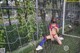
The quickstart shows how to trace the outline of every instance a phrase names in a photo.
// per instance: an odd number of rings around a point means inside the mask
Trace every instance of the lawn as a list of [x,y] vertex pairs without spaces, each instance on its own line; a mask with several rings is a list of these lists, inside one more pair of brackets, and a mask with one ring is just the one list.
[[[63,43],[61,46],[57,44],[56,40],[55,42],[53,42],[49,40],[45,43],[43,47],[44,49],[40,51],[35,51],[36,46],[35,45],[31,45],[27,46],[29,47],[25,46],[19,49],[14,51],[13,53],[22,53],[23,50],[23,53],[79,53],[80,51],[80,39],[76,38],[75,38],[64,36],[64,40],[62,41]],[[69,46],[69,50],[68,48]],[[67,46],[68,46],[68,47],[67,48]],[[65,48],[64,49],[64,47],[65,47]],[[66,50],[65,51],[65,49],[66,49]]]
[[[79,53],[80,51],[80,39],[78,38],[68,36],[64,36],[64,40],[62,42],[63,44],[61,46],[55,43],[58,43],[55,41],[56,42],[47,41],[45,45],[43,50],[38,52],[41,53]],[[69,31],[68,34],[72,34],[74,36],[79,36],[80,38],[80,26],[77,26],[73,31]]]
[[[28,48],[27,45],[15,51],[15,52],[12,53],[16,53],[17,52],[17,53],[22,53],[23,50],[23,53],[79,53],[80,52],[80,39],[79,38],[75,38],[75,37],[64,36],[64,40],[62,42],[63,44],[61,46],[57,44],[57,42],[56,41],[53,42],[49,40],[44,45],[43,47],[44,49],[40,51],[35,51],[35,48],[36,48],[36,44],[35,45],[31,45]],[[77,30],[76,30],[76,32],[74,33],[74,35],[77,35],[78,33],[80,31],[78,30],[78,32],[77,32]],[[71,32],[69,34],[72,34],[73,32]],[[76,28],[79,29],[79,27]],[[38,43],[37,44],[38,44]]]

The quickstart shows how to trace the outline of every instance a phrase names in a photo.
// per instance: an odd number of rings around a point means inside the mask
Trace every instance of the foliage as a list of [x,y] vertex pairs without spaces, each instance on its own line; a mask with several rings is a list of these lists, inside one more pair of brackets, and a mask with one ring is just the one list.
[[[17,7],[21,7],[23,8],[18,8],[17,11],[17,17],[14,19],[16,19],[20,22],[18,24],[14,24],[10,26],[3,26],[7,29],[6,30],[5,32],[3,32],[4,30],[1,30],[1,32],[0,36],[2,40],[2,36],[6,36],[5,39],[6,43],[5,41],[6,46],[6,50],[9,51],[9,45],[10,47],[11,52],[12,51],[17,49],[18,48],[19,48],[25,44],[29,43],[30,41],[34,40],[34,37],[36,41],[37,37],[36,34],[37,36],[36,32],[37,34],[37,29],[35,17],[34,14],[35,16],[34,8],[35,10],[35,6],[33,5],[35,5],[33,1],[31,0],[27,0],[23,2],[16,1],[16,5]],[[41,36],[46,34],[46,30],[47,32],[46,27],[44,20],[45,21],[44,19],[40,24],[39,22],[39,35],[41,35]],[[27,15],[27,21],[25,21],[25,15]],[[6,12],[5,9],[4,12]],[[7,32],[7,35],[5,34]],[[24,5],[24,9],[23,7]],[[8,36],[8,40],[7,38]],[[8,44],[9,43],[11,44]]]
[[4,30],[0,30],[0,43],[2,43],[6,40],[4,40],[4,35],[3,37]]
[[26,1],[25,2],[25,7],[28,7],[24,10],[27,12],[29,13],[27,14],[32,14],[34,11],[35,5],[33,1],[28,0]]
[[0,47],[4,47],[5,46],[1,44],[5,43],[5,41],[4,30],[2,26],[0,26],[0,45],[1,43]]
[[[12,31],[12,32],[10,32],[8,34],[9,43],[13,43],[13,44],[9,44],[10,45],[10,48],[12,52],[14,50],[25,44],[26,43],[30,42],[31,41],[33,40],[34,34],[36,32],[36,23],[35,23],[35,16],[34,16],[36,14],[34,13],[34,8],[33,8],[34,7],[34,3],[31,1],[28,2],[28,4],[26,4],[27,8],[25,8],[25,11],[24,8],[19,8],[17,9],[17,17],[16,18],[19,22],[17,25],[7,26],[6,28],[7,28],[8,31]],[[28,21],[27,22],[25,21],[25,12],[27,12],[28,13],[28,16],[27,17],[28,17]],[[18,6],[20,6],[22,4],[22,2],[17,1],[19,4]],[[9,50],[8,44],[6,45],[6,49]],[[14,27],[16,30],[14,30]],[[25,1],[27,3],[27,1]],[[13,29],[14,31],[12,31]],[[14,41],[15,43],[13,43]],[[7,41],[6,42],[7,43]],[[15,27],[16,26],[16,27]],[[17,39],[18,39],[18,40]],[[17,41],[16,41],[17,40]],[[16,41],[16,42],[15,41]]]

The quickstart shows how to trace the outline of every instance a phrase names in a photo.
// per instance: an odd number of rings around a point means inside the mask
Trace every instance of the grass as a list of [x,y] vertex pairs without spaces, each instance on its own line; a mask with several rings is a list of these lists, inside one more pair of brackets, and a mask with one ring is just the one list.
[[75,26],[72,30],[67,32],[66,34],[75,35],[73,36],[77,35],[75,36],[80,36],[80,26]]
[[[64,36],[64,40],[61,42],[64,44],[60,45],[62,46],[58,45],[56,41],[52,42],[53,41],[48,40],[43,47],[44,49],[40,51],[35,51],[35,47],[37,46],[35,46],[37,43],[34,45],[29,45],[28,47],[26,46],[23,47],[17,50],[16,50],[13,52],[11,53],[22,53],[23,50],[23,53],[38,53],[36,52],[41,53],[79,53],[80,51],[80,39],[66,36]],[[70,47],[69,48],[69,50],[65,51],[64,48],[66,46]],[[79,30],[77,31],[76,29],[76,32],[73,34],[76,35],[79,33]],[[72,32],[68,33],[70,34],[71,33],[72,35]],[[79,28],[78,26],[77,29],[80,29]]]
[[[37,53],[35,52],[42,53],[79,53],[80,51],[80,39],[68,37],[66,36],[64,36],[64,40],[62,41],[63,43],[61,46],[57,44],[56,45],[56,41],[55,43],[49,40],[47,41],[43,47],[44,49],[40,51],[35,51],[35,46],[31,45],[23,47],[11,53],[22,53],[23,50],[23,53]],[[69,48],[69,50],[67,51],[64,50],[64,46],[68,46]]]
[[[44,49],[42,51],[38,51],[38,53],[79,53],[80,51],[80,39],[68,37],[64,36],[64,40],[62,41],[63,43],[61,46],[57,44],[56,45],[56,41],[55,43],[50,41],[47,41],[45,45],[44,44]],[[68,46],[69,48],[69,50],[65,51],[67,50],[64,50],[64,46]]]
[[[32,42],[31,42],[27,45],[16,50],[11,53],[23,53],[21,52],[26,53],[31,53],[35,52],[35,48],[37,44],[41,41],[41,37],[39,40]],[[7,53],[8,53],[8,52],[7,51]]]

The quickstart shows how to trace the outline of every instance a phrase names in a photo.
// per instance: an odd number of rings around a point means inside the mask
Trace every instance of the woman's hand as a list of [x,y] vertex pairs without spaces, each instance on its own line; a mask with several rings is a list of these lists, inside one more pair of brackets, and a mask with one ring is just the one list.
[[51,41],[54,41],[54,39],[52,35],[51,36]]
[[57,34],[59,32],[59,28],[57,27],[55,27]]

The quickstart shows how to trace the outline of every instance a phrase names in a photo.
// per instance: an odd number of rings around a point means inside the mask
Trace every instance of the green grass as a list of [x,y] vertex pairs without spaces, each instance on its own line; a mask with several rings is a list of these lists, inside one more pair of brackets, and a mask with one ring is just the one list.
[[[56,41],[55,43],[49,40],[47,41],[43,47],[44,49],[40,51],[35,51],[35,46],[31,45],[23,47],[17,50],[16,50],[13,52],[11,53],[22,53],[23,50],[23,53],[37,53],[35,52],[42,53],[46,53],[44,52],[49,53],[79,53],[80,51],[79,52],[80,48],[80,39],[68,37],[66,36],[64,36],[64,40],[62,41],[63,43],[61,46],[57,44],[56,45]],[[64,50],[64,46],[66,46],[66,44],[69,48],[69,50],[67,51]]]
[[73,29],[73,30],[67,32],[66,34],[68,34],[76,36],[80,36],[80,26],[75,26]]
[[[61,46],[57,44],[55,43],[57,42],[53,42],[49,40],[48,40],[43,47],[44,49],[40,51],[39,50],[38,53],[46,53],[44,52],[49,53],[79,53],[80,51],[79,52],[80,48],[80,39],[66,36],[64,36],[64,40],[62,42],[63,44]],[[37,51],[35,51],[35,46],[31,46],[31,45],[28,47],[26,46],[19,49],[13,52],[14,53],[21,53],[23,50],[23,53],[36,53]],[[64,50],[64,46],[66,46],[66,44],[69,48],[69,50],[67,51]],[[74,35],[77,35],[79,31],[80,30],[77,31],[76,29],[76,33],[75,31]],[[71,33],[70,31],[69,35]],[[78,27],[77,29],[79,29]]]
[[23,53],[21,52],[25,53],[29,53],[31,50],[32,52],[32,50],[34,46],[32,45],[27,45],[27,46],[20,48],[12,52],[13,53]]
[[[62,40],[63,44],[62,46],[54,45],[55,53],[79,53],[79,51],[80,47],[79,49],[80,44],[78,43],[80,43],[80,39],[68,37],[65,36],[64,38],[65,38],[63,42]],[[69,50],[67,51],[64,50],[64,46],[66,45],[69,46]]]
[[[21,52],[26,53],[31,53],[35,52],[36,45],[41,41],[41,37],[39,40],[32,42],[31,42],[27,45],[20,48],[12,52],[13,53],[23,53]],[[8,51],[7,53],[9,53]]]
[[[80,48],[80,39],[68,37],[66,36],[64,36],[64,40],[62,42],[63,44],[61,46],[55,43],[58,43],[56,42],[47,41],[44,46],[44,49],[40,51],[37,52],[40,53],[79,53],[80,51],[79,52]],[[64,50],[64,46],[66,46],[66,44],[69,48],[69,50],[67,51]]]

